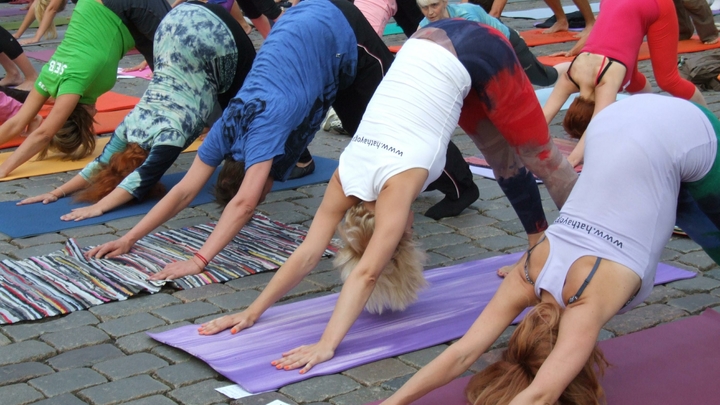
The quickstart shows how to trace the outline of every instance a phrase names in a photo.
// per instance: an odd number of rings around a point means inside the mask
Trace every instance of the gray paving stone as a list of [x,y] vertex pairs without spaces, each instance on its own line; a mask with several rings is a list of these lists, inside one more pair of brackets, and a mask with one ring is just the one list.
[[521,238],[515,236],[509,235],[503,235],[497,237],[487,238],[479,240],[476,243],[480,246],[486,249],[494,251],[501,251],[506,250],[509,248],[518,247],[522,247],[527,246],[527,239]]
[[521,223],[517,218],[515,220],[500,222],[492,226],[504,231],[509,234],[514,235],[519,233],[523,233],[525,231]]
[[13,256],[14,256],[21,260],[26,259],[31,257],[42,256],[58,251],[64,248],[64,244],[57,243],[55,244],[39,245],[17,250],[18,251],[13,252]]
[[319,197],[323,196],[327,187],[327,184],[322,184],[318,185],[314,185],[305,187],[298,188],[297,191],[313,197]]
[[139,296],[123,301],[114,302],[93,307],[88,310],[104,321],[150,311],[156,309],[171,305],[180,303],[181,301],[171,295],[163,293],[156,293],[158,294]]
[[296,297],[296,296],[305,295],[322,291],[323,288],[307,280],[302,280],[297,286],[289,291],[284,297],[285,300],[289,298]]
[[309,275],[306,279],[322,287],[329,288],[335,287],[343,284],[339,271],[334,269],[323,273],[313,274]]
[[244,277],[234,280],[225,283],[226,286],[229,286],[237,290],[242,290],[258,288],[264,288],[270,280],[274,274],[274,272],[265,272],[262,273]]
[[86,368],[79,368],[62,371],[28,381],[28,384],[40,391],[47,397],[51,397],[79,390],[107,382],[107,379],[93,370]]
[[441,354],[449,346],[444,344],[436,346],[409,353],[399,356],[400,360],[418,369],[425,366],[431,361]]
[[132,315],[107,321],[100,324],[98,326],[112,337],[116,338],[157,327],[165,324],[164,321],[147,313],[140,313]]
[[299,192],[295,190],[284,190],[282,191],[277,191],[269,193],[266,197],[264,204],[267,204],[282,201],[290,201],[308,197],[307,195]]
[[502,348],[500,347],[506,347],[509,340],[517,325],[509,325],[503,332],[493,344],[490,349]]
[[703,251],[698,251],[696,252],[686,253],[676,260],[682,263],[690,265],[703,271],[710,269],[716,265],[714,261]]
[[685,295],[685,293],[681,291],[665,286],[655,286],[651,293],[645,301],[645,303],[649,304],[662,303],[666,303],[668,300],[681,297]]
[[236,290],[228,286],[221,284],[215,283],[199,287],[178,291],[172,295],[185,303],[202,300],[235,292]]
[[194,358],[182,350],[177,349],[167,346],[162,345],[156,347],[151,350],[151,353],[156,355],[166,360],[172,364],[177,364],[181,363],[186,362]]
[[167,362],[154,355],[147,353],[138,353],[133,355],[105,361],[94,365],[93,369],[101,373],[113,381],[141,374],[148,374],[167,366]]
[[445,256],[432,251],[427,253],[426,251],[427,259],[424,265],[424,269],[431,269],[441,267],[453,260]]
[[16,384],[7,386],[0,387],[0,397],[3,405],[24,405],[38,400],[43,398],[43,395],[39,392],[26,384]]
[[23,363],[13,364],[8,366],[0,367],[0,386],[4,385],[13,384],[19,382],[23,382],[28,380],[34,378],[53,373],[55,371],[46,365],[36,362],[25,362]]
[[91,366],[96,363],[111,359],[126,356],[121,351],[111,344],[103,344],[69,351],[63,353],[48,360],[47,363],[57,370],[63,370],[67,369]]
[[0,346],[4,346],[12,343],[12,341],[4,335],[0,334]]
[[32,237],[19,239],[14,239],[13,242],[14,244],[22,249],[40,245],[44,245],[56,243],[64,243],[66,239],[62,236],[58,234],[54,233],[50,233]]
[[679,252],[671,249],[665,248],[662,253],[660,259],[661,262],[664,262],[678,259],[682,254]]
[[422,238],[426,237],[430,235],[445,234],[453,232],[453,228],[446,226],[436,222],[430,222],[426,223],[417,224],[413,225],[413,232],[418,238]]
[[[330,291],[324,291],[298,296],[282,301],[281,305],[289,304],[290,303],[308,300],[325,296],[340,291],[340,287],[336,287],[336,288]],[[196,323],[201,323],[200,320],[196,320]],[[205,322],[207,321],[202,321]]]
[[483,354],[469,367],[469,371],[476,373],[483,370],[490,365],[500,360],[502,354],[505,349],[494,349],[487,352]]
[[316,377],[297,383],[286,386],[279,390],[280,393],[286,395],[295,401],[301,403],[306,402],[321,401],[356,390],[362,386],[348,377],[337,375],[330,375],[328,376]]
[[218,375],[215,371],[204,363],[195,359],[186,362],[165,367],[156,371],[155,376],[173,388],[179,388],[191,384],[217,377]]
[[123,405],[174,405],[177,403],[164,396],[160,395],[154,395],[152,396],[143,398],[128,402],[124,402]]
[[0,253],[5,254],[7,254],[15,251],[19,249],[15,246],[9,243],[5,242],[0,242]]
[[278,400],[289,405],[297,405],[297,403],[285,396],[276,392],[270,392],[268,393],[260,394],[232,401],[229,405],[265,405],[270,403],[273,401]]
[[414,374],[413,373],[384,382],[380,386],[384,388],[391,391],[396,391],[402,387]]
[[56,354],[56,350],[44,343],[37,341],[25,341],[23,342],[15,343],[0,347],[0,366],[4,366],[24,362],[42,360]]
[[440,235],[435,235],[424,238],[418,240],[422,249],[429,250],[433,249],[438,251],[442,251],[441,248],[452,245],[463,244],[468,242],[471,240],[468,238],[460,235],[454,234],[442,234]]
[[227,311],[230,311],[247,308],[260,294],[260,292],[253,290],[244,290],[230,294],[226,294],[210,298],[207,301],[217,307]]
[[707,292],[719,287],[720,287],[720,281],[707,277],[698,276],[691,279],[682,280],[678,281],[668,284],[669,287],[688,293],[703,292]]
[[83,227],[67,229],[62,231],[61,230],[61,234],[68,238],[79,238],[96,235],[112,233],[114,230],[104,225],[92,225]]
[[116,230],[128,230],[135,226],[145,215],[138,215],[136,216],[128,217],[110,221],[106,222],[105,225],[112,228]]
[[115,345],[126,353],[130,354],[148,351],[161,344],[155,340],[148,336],[146,332],[157,333],[176,328],[182,326],[190,324],[190,322],[178,322],[178,323],[167,325],[152,329],[148,331],[139,332],[129,335],[124,336],[116,340]]
[[162,308],[152,311],[152,313],[158,317],[163,319],[168,322],[172,323],[182,321],[189,320],[221,312],[219,308],[209,303],[203,302],[190,302],[192,303],[174,305]]
[[[307,198],[297,199],[292,202],[295,204],[297,204],[315,211],[318,209],[321,203],[323,198],[322,196],[317,196],[319,197]],[[262,207],[258,208],[262,210]]]
[[458,229],[463,230],[470,228],[479,227],[484,227],[496,223],[497,221],[496,219],[474,213],[473,214],[447,218],[440,219],[441,224],[450,226]]
[[331,403],[337,405],[361,405],[387,398],[392,395],[392,392],[380,387],[364,387],[360,389],[343,395],[333,397],[330,401]]
[[76,238],[76,242],[80,248],[88,247],[92,247],[100,245],[116,240],[118,236],[111,234],[102,234],[98,235],[94,235]]
[[603,329],[601,329],[600,333],[599,333],[597,341],[601,341],[611,339],[615,337],[615,334],[607,330]]
[[[477,246],[471,243],[462,244],[444,247],[436,250],[438,252],[452,259],[460,259],[476,255],[482,253],[489,252],[485,249]],[[494,252],[494,255],[497,255],[497,252]]]
[[166,222],[162,225],[166,228],[171,229],[179,229],[199,225],[206,224],[212,221],[212,219],[206,216],[197,216],[193,217],[190,217],[178,219],[174,219]]
[[93,326],[82,326],[74,329],[51,333],[47,333],[40,336],[40,339],[54,347],[59,351],[65,351],[87,346],[108,342],[110,338],[107,334]]
[[37,402],[33,403],[33,405],[85,405],[86,403],[82,401],[75,396],[71,394],[65,394],[47,399]]
[[513,208],[507,207],[508,208],[494,209],[488,210],[483,212],[483,215],[496,219],[499,221],[507,221],[516,219],[517,215]]
[[465,236],[469,237],[474,240],[495,237],[504,236],[508,234],[504,231],[494,227],[486,226],[480,226],[476,227],[462,229],[458,232]]
[[704,276],[709,277],[720,280],[720,269],[712,269],[714,270],[710,270],[703,273]]
[[693,241],[689,238],[680,237],[676,237],[671,240],[667,243],[666,247],[683,253],[687,253],[700,250],[701,248],[697,243]]
[[603,328],[613,333],[617,336],[621,336],[630,333],[649,328],[658,324],[668,322],[679,318],[688,314],[683,310],[668,305],[660,304],[654,304],[636,308],[626,313],[614,316]]
[[208,405],[220,402],[224,403],[228,401],[227,397],[215,390],[216,388],[228,385],[228,383],[214,380],[208,380],[202,382],[170,391],[167,395],[181,404],[186,405]]
[[2,331],[12,339],[16,341],[21,341],[37,337],[44,333],[49,333],[72,329],[88,325],[94,325],[100,322],[94,315],[86,311],[78,311],[60,318],[56,318],[46,322],[35,322],[16,325],[3,326]]
[[91,402],[95,405],[110,405],[166,392],[168,387],[147,375],[144,375],[111,382],[82,390],[77,395],[81,398]]
[[374,385],[378,383],[409,374],[415,372],[416,370],[397,359],[389,358],[367,364],[347,370],[343,374],[348,376],[365,385]]
[[671,300],[667,304],[679,308],[693,314],[698,313],[707,308],[720,304],[720,297],[715,296],[708,294],[693,294],[688,296]]

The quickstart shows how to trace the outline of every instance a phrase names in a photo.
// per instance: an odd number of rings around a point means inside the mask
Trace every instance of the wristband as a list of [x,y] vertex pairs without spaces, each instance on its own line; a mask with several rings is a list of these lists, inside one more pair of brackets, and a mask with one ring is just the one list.
[[208,261],[208,260],[204,258],[201,254],[197,253],[195,253],[194,256],[201,260],[201,261],[204,265],[203,268],[207,266],[209,262]]

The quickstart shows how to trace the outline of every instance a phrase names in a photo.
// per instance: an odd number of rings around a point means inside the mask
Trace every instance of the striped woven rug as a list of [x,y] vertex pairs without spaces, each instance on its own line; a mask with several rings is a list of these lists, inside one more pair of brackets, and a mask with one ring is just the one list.
[[[159,271],[170,262],[188,259],[203,245],[216,225],[211,223],[177,230],[172,230],[148,236],[140,240],[130,252],[115,259],[86,260],[82,253],[90,248],[80,249],[72,238],[67,242],[64,249],[46,256],[34,257],[24,260],[0,260],[0,325],[64,314],[115,300],[123,300],[142,291],[153,293],[159,291],[166,282],[149,282],[146,277]],[[238,234],[228,246],[210,262],[205,272],[169,282],[176,288],[185,289],[226,281],[252,274],[279,268],[299,245],[307,234],[305,228],[273,221],[257,214]],[[324,255],[331,256],[334,252],[329,248]]]

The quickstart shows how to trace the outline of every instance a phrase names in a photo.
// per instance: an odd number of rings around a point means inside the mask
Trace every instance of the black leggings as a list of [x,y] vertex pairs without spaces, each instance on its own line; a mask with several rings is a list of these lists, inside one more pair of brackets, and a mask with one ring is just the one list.
[[277,19],[282,12],[281,7],[273,0],[237,0],[238,5],[242,10],[245,16],[252,20],[252,19],[256,19],[264,15],[273,20]]
[[23,48],[11,34],[4,28],[0,26],[0,53],[5,53],[9,58],[13,60],[20,56],[23,52]]
[[171,9],[169,3],[165,0],[103,0],[103,4],[117,15],[128,29],[134,40],[136,48],[144,57],[150,68],[154,70],[153,49],[153,43],[155,32],[159,26],[160,22]]
[[552,86],[558,79],[558,71],[553,67],[542,64],[529,49],[526,43],[514,29],[509,28],[510,34],[509,40],[519,61],[531,83],[538,86]]

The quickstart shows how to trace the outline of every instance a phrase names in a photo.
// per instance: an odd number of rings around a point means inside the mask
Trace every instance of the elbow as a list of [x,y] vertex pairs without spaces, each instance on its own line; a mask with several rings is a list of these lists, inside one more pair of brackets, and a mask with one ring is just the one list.
[[362,288],[374,289],[377,283],[378,276],[379,275],[369,269],[360,269],[356,268],[354,272],[354,278],[358,284],[364,287]]
[[239,219],[241,218],[249,220],[253,215],[255,211],[257,204],[250,202],[244,198],[235,198],[230,202],[226,208],[230,208],[236,217]]

